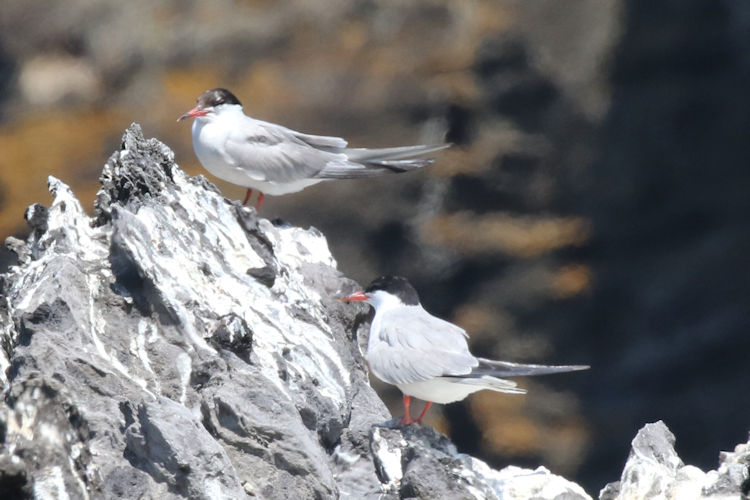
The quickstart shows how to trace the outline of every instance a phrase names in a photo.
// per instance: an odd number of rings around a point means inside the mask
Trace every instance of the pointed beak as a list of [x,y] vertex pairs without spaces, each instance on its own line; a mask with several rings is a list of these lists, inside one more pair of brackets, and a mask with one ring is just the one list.
[[346,297],[341,298],[340,301],[345,302],[355,302],[366,301],[370,297],[362,291],[358,291],[351,295]]
[[178,122],[184,119],[208,115],[209,110],[196,107],[181,116],[177,120]]

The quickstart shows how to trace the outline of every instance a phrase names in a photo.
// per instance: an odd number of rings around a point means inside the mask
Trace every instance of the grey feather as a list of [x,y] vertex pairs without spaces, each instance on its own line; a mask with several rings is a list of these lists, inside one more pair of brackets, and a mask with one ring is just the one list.
[[368,162],[363,164],[349,162],[328,164],[323,170],[317,173],[315,177],[329,179],[366,178],[377,177],[388,174],[395,173],[401,173],[431,165],[435,161],[430,159],[419,159],[415,160],[385,160]]
[[281,183],[314,177],[328,165],[348,163],[345,155],[313,148],[288,129],[255,120],[247,120],[225,140],[224,146],[227,153],[226,162],[234,165],[238,172],[254,180]]
[[366,358],[376,376],[387,383],[396,384],[419,382],[442,376],[467,375],[478,365],[478,361],[468,350],[465,331],[459,327],[431,315],[418,306],[406,306],[395,310],[390,311],[381,324],[378,337],[369,340]]
[[499,361],[482,358],[477,358],[479,362],[478,367],[473,370],[471,375],[479,377],[485,376],[500,377],[533,376],[569,372],[589,369],[590,367],[586,365],[561,365],[555,366],[547,365],[525,364],[515,363],[504,361]]
[[[316,148],[330,148],[334,149],[345,150],[348,142],[342,138],[330,136],[323,136],[306,134],[287,129],[289,131],[296,137],[307,144]],[[342,151],[332,151],[335,152],[344,152]]]
[[502,392],[521,393],[525,391],[516,387],[515,382],[502,379],[506,377],[542,375],[588,369],[588,366],[580,365],[555,366],[515,363],[474,357],[469,351],[464,330],[453,324],[431,315],[419,306],[403,306],[390,310],[382,316],[376,336],[369,340],[366,358],[376,376],[387,383],[396,384],[405,384],[426,381],[437,377],[454,380],[459,383],[482,386]]
[[283,183],[312,178],[325,179],[368,178],[393,173],[399,173],[431,165],[432,160],[411,157],[442,149],[450,145],[424,145],[376,149],[346,148],[346,140],[335,137],[303,134],[279,125],[247,118],[227,138],[224,145],[227,154],[224,162],[235,166],[238,176],[246,176],[253,180],[277,183]]
[[448,148],[452,144],[440,144],[438,145],[420,145],[385,148],[348,148],[338,152],[346,154],[349,159],[356,162],[361,162],[383,160],[388,159],[392,160],[403,159],[411,159],[426,154]]
[[517,384],[513,381],[487,376],[473,377],[451,377],[448,379],[454,381],[457,383],[480,386],[484,388],[500,392],[516,394],[525,394],[527,390],[517,387]]

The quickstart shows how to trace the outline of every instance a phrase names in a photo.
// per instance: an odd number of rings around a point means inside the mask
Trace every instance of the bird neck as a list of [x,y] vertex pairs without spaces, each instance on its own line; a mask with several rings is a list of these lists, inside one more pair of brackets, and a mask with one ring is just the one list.
[[395,295],[378,290],[367,294],[369,295],[368,303],[374,307],[376,311],[376,315],[381,314],[398,307],[403,307],[404,303]]

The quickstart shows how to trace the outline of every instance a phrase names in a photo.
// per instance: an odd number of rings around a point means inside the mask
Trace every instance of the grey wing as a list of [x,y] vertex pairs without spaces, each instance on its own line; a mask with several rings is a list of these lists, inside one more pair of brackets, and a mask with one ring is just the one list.
[[318,150],[330,153],[336,156],[337,160],[328,162],[323,169],[316,172],[314,177],[325,179],[344,179],[377,177],[391,173],[401,173],[431,165],[435,160],[413,157],[448,147],[447,145],[431,146],[424,145],[377,149],[355,148],[346,148],[346,140],[337,137],[309,135],[286,129],[298,139]]
[[330,162],[314,176],[323,179],[335,179],[368,178],[377,177],[391,173],[401,173],[431,165],[435,161],[428,158],[419,158],[419,156],[448,148],[451,144],[421,145],[371,149],[367,148],[346,148],[347,141],[339,137],[304,134],[290,129],[284,129],[290,134],[312,147],[326,152],[343,155],[347,161]]
[[348,143],[345,139],[339,137],[315,135],[302,133],[286,127],[269,122],[253,119],[256,124],[268,130],[277,130],[281,132],[286,136],[292,136],[301,141],[315,148],[320,148],[334,152],[345,149]]
[[333,151],[346,148],[347,144],[347,141],[338,137],[328,136],[324,136],[305,134],[288,129],[295,137],[311,146],[318,148],[329,148]]
[[421,313],[416,311],[406,310],[402,313],[393,311],[381,325],[379,336],[368,343],[367,360],[376,376],[387,383],[396,384],[413,383],[447,375],[468,375],[478,364],[477,359],[469,352],[464,331],[455,325],[432,316],[420,309]]
[[434,160],[408,157],[412,155],[433,151],[448,146],[415,146],[377,150],[345,149],[346,141],[337,137],[303,134],[285,127],[258,120],[248,119],[229,135],[225,143],[225,163],[232,165],[243,175],[255,180],[276,183],[287,183],[310,178],[327,179],[370,178],[392,173],[400,173],[430,165]]
[[[297,136],[305,136],[283,127],[252,119],[238,127],[228,136],[224,145],[226,153],[225,161],[234,166],[245,176],[258,181],[285,183],[315,177],[329,165],[345,165],[355,168],[359,166],[348,161],[346,155],[319,149],[312,147]],[[337,138],[328,138],[321,136],[306,136],[315,137],[321,142],[328,139],[335,143]]]
[[479,366],[472,371],[472,375],[477,376],[507,377],[524,376],[533,376],[560,373],[590,369],[588,365],[561,365],[557,366],[547,365],[524,364],[493,360],[482,358],[477,358],[479,362]]
[[418,156],[442,150],[451,146],[450,142],[442,144],[404,146],[385,148],[348,148],[343,151],[351,161],[364,162],[374,160],[405,160],[412,159]]

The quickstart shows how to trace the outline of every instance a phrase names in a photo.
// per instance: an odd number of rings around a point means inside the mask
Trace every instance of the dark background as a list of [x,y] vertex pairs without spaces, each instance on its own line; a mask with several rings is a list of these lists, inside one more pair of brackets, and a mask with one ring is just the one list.
[[[381,273],[409,276],[429,310],[468,329],[477,354],[518,361],[592,364],[589,372],[522,381],[530,395],[517,397],[486,392],[433,412],[428,423],[450,434],[459,447],[496,465],[543,465],[579,481],[594,495],[606,482],[617,480],[634,434],[644,423],[663,419],[677,437],[677,450],[687,463],[715,468],[719,451],[746,440],[750,422],[748,353],[750,349],[750,226],[750,4],[743,0],[642,0],[342,2],[198,1],[67,2],[6,0],[0,8],[0,236],[24,236],[23,210],[33,202],[49,203],[44,183],[51,173],[71,185],[86,206],[92,207],[98,171],[132,120],[175,150],[179,164],[194,175],[202,172],[191,150],[189,124],[174,122],[204,89],[222,85],[236,92],[248,114],[307,132],[346,136],[353,146],[384,146],[448,140],[456,144],[428,171],[370,181],[345,181],[315,186],[295,195],[267,199],[261,214],[322,229],[343,272],[364,284]],[[401,413],[398,391],[380,387],[395,414]],[[216,181],[229,198],[241,198],[243,189]],[[12,254],[0,253],[0,267],[12,262]]]

